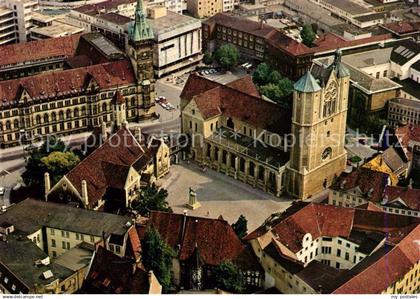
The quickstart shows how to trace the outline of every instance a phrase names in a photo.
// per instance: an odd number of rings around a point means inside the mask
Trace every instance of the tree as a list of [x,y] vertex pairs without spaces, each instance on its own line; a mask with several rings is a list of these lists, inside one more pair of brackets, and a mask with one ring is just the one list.
[[215,280],[215,286],[220,289],[228,291],[234,293],[242,293],[244,289],[244,286],[241,273],[237,267],[229,261],[224,261],[213,269],[213,273]]
[[247,235],[247,230],[248,232],[247,225],[247,220],[245,216],[241,214],[238,219],[232,226],[233,229],[239,238],[241,239]]
[[49,154],[48,156],[41,158],[41,162],[45,167],[46,171],[49,172],[51,181],[53,185],[57,183],[64,175],[77,165],[80,161],[79,157],[72,152],[62,152],[56,151]]
[[[52,184],[55,184],[62,176],[73,168],[80,160],[73,152],[67,150],[66,145],[59,139],[50,136],[39,148],[35,148],[31,150],[26,162],[25,171],[22,175],[24,183],[29,187],[33,187],[40,192],[43,190],[44,182],[44,173],[49,172]],[[70,153],[69,155],[60,155],[55,153]],[[63,167],[63,169],[59,169],[60,163]],[[55,154],[49,157],[53,152]]]
[[279,84],[279,83],[282,79],[282,77],[280,73],[278,71],[274,70],[272,70],[267,79],[268,82],[271,83],[275,84]]
[[171,276],[172,260],[176,255],[175,251],[163,240],[157,230],[153,228],[149,228],[146,232],[141,242],[142,250],[142,262],[144,266],[148,271],[152,270],[162,286],[164,292],[167,292],[171,286]]
[[207,65],[211,65],[213,62],[213,57],[211,53],[209,52],[205,52],[203,59],[203,62]]
[[234,65],[236,65],[238,61],[240,56],[239,52],[235,46],[231,44],[225,44],[216,50],[215,54],[215,58],[220,65],[225,69],[227,70],[231,69]]
[[286,108],[290,108],[291,105],[289,97],[292,94],[293,90],[293,82],[286,78],[285,78],[281,80],[276,84],[270,83],[266,85],[260,87],[260,92],[271,100],[277,103],[283,107]]
[[267,64],[265,63],[260,63],[257,67],[253,74],[253,81],[257,86],[261,86],[267,84],[269,76],[270,76],[271,70]]
[[142,215],[148,217],[151,211],[155,211],[172,212],[172,210],[169,206],[169,204],[166,200],[168,193],[166,189],[161,188],[157,188],[155,184],[151,185],[153,186],[149,186],[143,189],[140,196],[141,197],[137,202],[133,204],[133,208],[139,212]]
[[316,35],[313,30],[311,25],[309,24],[305,24],[302,29],[300,33],[300,35],[302,39],[302,41],[306,46],[311,47],[316,37]]

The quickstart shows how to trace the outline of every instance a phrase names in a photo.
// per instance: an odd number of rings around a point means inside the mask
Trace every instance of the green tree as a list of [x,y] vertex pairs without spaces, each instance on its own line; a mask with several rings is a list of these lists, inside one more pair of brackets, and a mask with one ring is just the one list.
[[152,270],[162,286],[164,292],[166,292],[170,289],[171,285],[171,276],[172,260],[176,255],[175,251],[163,240],[157,230],[153,228],[149,228],[146,232],[144,237],[141,242],[142,250],[142,262],[144,266],[148,271]]
[[281,74],[278,71],[274,70],[272,71],[271,71],[267,79],[269,80],[267,80],[269,83],[278,84],[281,82],[282,78]]
[[72,152],[62,152],[56,151],[49,154],[48,156],[41,158],[41,162],[45,167],[46,171],[50,173],[50,178],[53,185],[59,181],[64,175],[77,165],[80,161],[79,157]]
[[161,188],[157,188],[155,184],[151,185],[141,190],[140,198],[137,202],[133,204],[133,208],[139,212],[142,215],[148,217],[151,211],[155,210],[153,211],[173,212],[166,200],[168,193],[166,189]]
[[213,62],[213,57],[211,53],[209,52],[205,52],[203,59],[204,64],[209,65],[211,65]]
[[300,35],[302,39],[302,41],[306,46],[311,47],[316,37],[316,35],[313,30],[311,25],[309,24],[305,24],[302,29],[300,33]]
[[238,268],[233,264],[229,261],[224,261],[214,268],[213,272],[215,279],[215,286],[220,289],[228,291],[234,293],[242,293],[244,290],[244,286],[243,282],[242,277]]
[[253,81],[257,86],[261,86],[266,84],[268,83],[268,79],[270,75],[271,71],[270,67],[265,63],[260,63],[257,67],[253,74]]
[[291,105],[289,97],[292,94],[293,90],[293,83],[289,79],[285,78],[281,80],[276,84],[270,83],[266,85],[260,87],[260,92],[271,100],[277,103],[285,108],[290,108]]
[[[22,175],[24,183],[29,187],[33,187],[40,192],[43,190],[44,182],[44,173],[49,171],[52,184],[56,183],[63,175],[74,167],[79,161],[76,155],[71,152],[71,155],[61,156],[57,154],[53,155],[50,159],[46,158],[53,153],[63,153],[68,152],[64,143],[59,139],[50,136],[39,148],[35,148],[30,151],[26,161],[25,171]],[[62,170],[58,170],[58,165],[52,162],[58,158],[63,158],[59,159],[64,166]],[[48,165],[44,163],[48,161]]]
[[241,214],[236,222],[232,224],[232,227],[235,232],[240,239],[241,239],[246,236],[248,231],[247,226],[247,220],[245,216]]
[[215,58],[218,63],[225,69],[228,70],[230,69],[237,64],[238,61],[240,56],[239,52],[235,46],[231,44],[225,44],[216,50],[215,54]]

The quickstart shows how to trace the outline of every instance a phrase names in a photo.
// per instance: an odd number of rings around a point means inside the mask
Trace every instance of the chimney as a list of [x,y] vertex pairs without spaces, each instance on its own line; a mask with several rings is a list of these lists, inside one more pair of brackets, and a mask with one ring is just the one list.
[[45,201],[47,201],[47,197],[49,192],[51,188],[51,186],[50,177],[48,172],[45,172],[44,175],[44,188]]
[[107,127],[106,122],[102,122],[101,125],[101,134],[102,142],[106,141],[107,137]]
[[122,127],[126,129],[128,129],[128,123],[129,122],[125,121],[122,123]]
[[264,21],[262,17],[261,16],[260,25],[260,29],[263,29],[264,27],[263,23]]
[[85,180],[82,180],[82,201],[85,207],[87,207],[89,204],[88,196],[87,183]]

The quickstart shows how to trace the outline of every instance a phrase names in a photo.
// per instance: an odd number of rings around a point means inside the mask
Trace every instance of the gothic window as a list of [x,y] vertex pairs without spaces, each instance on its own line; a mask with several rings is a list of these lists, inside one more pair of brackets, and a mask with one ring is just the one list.
[[19,128],[19,122],[16,118],[14,121],[14,127],[15,129]]
[[337,86],[335,82],[332,82],[327,86],[324,100],[323,113],[323,117],[327,117],[335,113],[336,109],[338,93],[337,90]]
[[76,108],[74,110],[74,117],[79,117],[79,110],[80,109]]
[[64,113],[61,109],[59,112],[59,118],[60,122],[62,120],[64,120]]
[[84,107],[81,108],[81,113],[82,115],[86,115],[86,108]]
[[108,104],[104,103],[102,105],[102,112],[106,112],[107,110],[107,105]]
[[42,116],[38,115],[36,117],[36,124],[40,124],[41,122],[41,117]]
[[66,118],[69,119],[71,118],[71,111],[69,108],[66,112]]
[[44,123],[48,123],[49,122],[49,118],[48,114],[44,114]]
[[325,149],[322,154],[322,160],[325,160],[331,158],[332,152],[332,151],[331,147],[329,147]]
[[232,119],[230,118],[228,118],[227,123],[227,127],[233,129],[234,129],[234,123]]
[[54,112],[52,112],[51,117],[52,121],[55,122],[56,120],[56,113]]
[[136,100],[135,97],[132,97],[131,100],[131,106],[135,106],[136,102],[135,104]]

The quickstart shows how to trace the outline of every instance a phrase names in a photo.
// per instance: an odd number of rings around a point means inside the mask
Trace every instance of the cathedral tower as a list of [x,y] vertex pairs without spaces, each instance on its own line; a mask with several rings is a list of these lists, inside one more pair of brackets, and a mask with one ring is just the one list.
[[334,61],[329,67],[318,70],[316,77],[309,71],[294,84],[294,91],[292,125],[292,131],[295,141],[291,149],[290,164],[288,168],[287,189],[290,194],[301,199],[306,199],[320,192],[331,185],[333,179],[345,169],[346,161],[345,140],[347,109],[350,73],[341,62],[341,51],[337,50]]
[[155,106],[154,102],[155,94],[155,83],[153,65],[153,32],[152,28],[148,22],[144,13],[142,0],[137,0],[137,4],[135,14],[135,20],[131,23],[129,27],[128,42],[126,46],[127,52],[131,60],[137,81],[137,96],[138,116],[139,120],[153,117],[155,114]]

